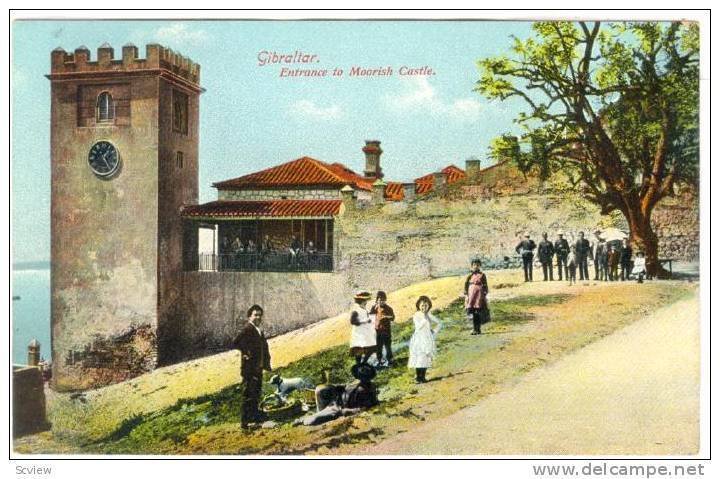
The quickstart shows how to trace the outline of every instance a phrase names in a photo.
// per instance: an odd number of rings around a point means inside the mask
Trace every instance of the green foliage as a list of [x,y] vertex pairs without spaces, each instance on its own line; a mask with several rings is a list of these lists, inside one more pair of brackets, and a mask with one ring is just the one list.
[[502,101],[515,97],[522,98],[528,108],[515,119],[519,133],[504,135],[491,143],[491,155],[497,159],[513,159],[523,172],[534,171],[545,179],[558,171],[566,172],[572,184],[584,183],[583,193],[606,213],[618,209],[630,217],[628,197],[636,203],[644,202],[651,207],[663,197],[673,193],[675,182],[696,183],[698,175],[699,58],[699,31],[696,23],[629,22],[608,24],[577,22],[535,22],[533,36],[524,40],[513,38],[508,55],[477,61],[480,72],[475,89],[487,98]]

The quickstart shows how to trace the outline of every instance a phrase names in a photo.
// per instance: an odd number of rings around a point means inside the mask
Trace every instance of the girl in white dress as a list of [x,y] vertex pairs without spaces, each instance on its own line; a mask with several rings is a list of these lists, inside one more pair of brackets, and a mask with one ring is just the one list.
[[369,316],[366,306],[367,302],[371,299],[371,293],[364,291],[357,293],[354,298],[355,303],[351,311],[350,321],[351,325],[350,349],[350,353],[355,359],[357,364],[364,362],[376,351],[376,333],[373,321]]
[[435,337],[438,333],[441,327],[440,321],[431,314],[432,302],[427,296],[420,296],[416,303],[417,312],[414,314],[413,319],[415,330],[409,342],[409,353],[408,368],[414,368],[416,371],[416,383],[426,383],[426,370],[432,366],[432,361],[436,354],[436,350]]
[[636,255],[633,264],[632,274],[636,275],[638,283],[643,283],[643,280],[646,275],[646,264],[645,260],[644,253],[640,251]]

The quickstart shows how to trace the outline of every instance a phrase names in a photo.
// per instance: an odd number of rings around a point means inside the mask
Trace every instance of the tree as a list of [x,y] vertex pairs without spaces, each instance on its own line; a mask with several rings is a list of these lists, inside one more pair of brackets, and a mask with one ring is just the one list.
[[619,209],[627,220],[632,243],[645,252],[648,272],[662,277],[667,274],[658,262],[658,240],[650,222],[653,209],[662,198],[673,195],[678,183],[697,183],[699,168],[698,148],[699,86],[699,31],[696,23],[636,23],[538,22],[533,24],[534,35],[524,41],[514,37],[510,55],[479,60],[480,77],[475,89],[490,99],[505,100],[519,97],[526,107],[516,118],[518,134],[506,134],[492,141],[491,154],[496,159],[512,159],[524,173],[534,171],[544,179],[557,172],[563,172],[585,197],[599,206],[603,215]]

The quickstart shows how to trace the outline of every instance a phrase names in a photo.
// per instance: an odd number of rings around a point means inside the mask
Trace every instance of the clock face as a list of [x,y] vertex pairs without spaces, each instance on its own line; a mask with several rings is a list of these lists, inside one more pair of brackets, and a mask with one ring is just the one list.
[[90,167],[97,176],[104,177],[109,177],[116,173],[120,165],[119,154],[114,145],[107,141],[97,141],[92,147],[89,152],[88,161]]

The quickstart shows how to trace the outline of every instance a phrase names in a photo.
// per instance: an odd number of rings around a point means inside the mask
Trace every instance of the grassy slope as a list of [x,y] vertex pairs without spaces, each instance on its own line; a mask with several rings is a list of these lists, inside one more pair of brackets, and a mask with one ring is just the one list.
[[[400,365],[379,375],[377,382],[381,391],[381,406],[355,417],[343,418],[317,428],[293,427],[287,424],[275,429],[245,433],[239,429],[240,386],[234,385],[214,394],[179,401],[174,405],[159,411],[131,418],[102,440],[82,447],[83,452],[112,453],[190,454],[239,454],[266,453],[277,454],[352,453],[352,445],[381,439],[410,428],[431,416],[441,417],[473,404],[480,398],[497,391],[506,383],[533,368],[554,360],[564,353],[578,348],[625,325],[649,311],[688,295],[693,287],[680,283],[647,283],[641,287],[632,283],[568,288],[565,284],[520,286],[521,296],[493,302],[493,320],[482,337],[471,337],[460,305],[457,301],[438,313],[445,323],[440,339],[440,357],[428,376],[437,379],[425,385],[417,386],[404,364],[407,359],[407,349],[402,345],[412,333],[410,324],[398,324],[394,333],[394,343],[400,346],[397,356]],[[349,361],[345,345],[334,347],[291,363],[279,371],[282,375],[318,378],[322,369],[331,368],[335,382],[349,381]]]
[[[79,399],[69,394],[48,393],[48,412],[53,428],[53,433],[39,436],[41,442],[59,440],[67,444],[80,444],[106,437],[118,428],[125,420],[139,416],[147,415],[173,405],[178,401],[212,394],[239,382],[239,355],[235,350],[217,355],[163,368],[126,382],[89,392]],[[270,340],[273,367],[280,367],[328,348],[346,344],[349,338],[347,314],[343,314],[277,337]],[[411,316],[415,300],[420,294],[428,294],[438,307],[444,307],[457,298],[461,290],[462,278],[447,277],[418,283],[389,294],[389,300],[395,307],[400,322]],[[503,281],[516,281],[519,276],[518,271],[498,272],[497,277]],[[39,444],[37,447],[51,449],[57,447],[67,452],[61,444]]]

